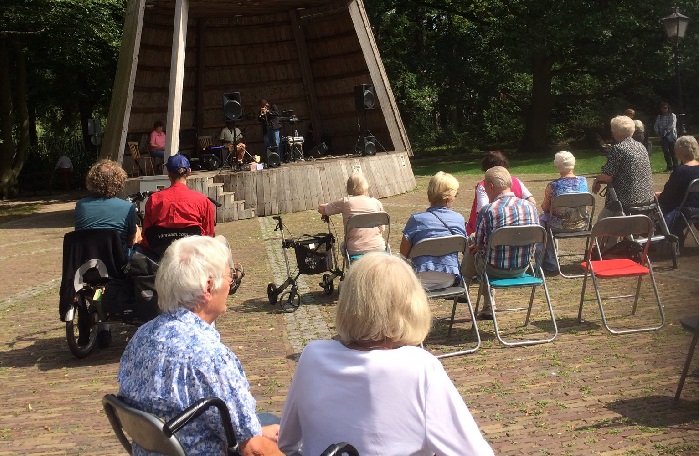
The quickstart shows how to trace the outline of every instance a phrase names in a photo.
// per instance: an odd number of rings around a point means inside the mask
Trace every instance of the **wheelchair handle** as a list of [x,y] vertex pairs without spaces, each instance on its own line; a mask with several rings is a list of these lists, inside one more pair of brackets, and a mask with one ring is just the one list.
[[228,444],[229,451],[234,448],[237,450],[237,441],[232,429],[232,423],[229,411],[224,401],[216,397],[211,397],[198,400],[173,419],[164,424],[163,429],[164,435],[169,438],[178,431],[205,412],[211,407],[217,408],[221,416],[223,426]]

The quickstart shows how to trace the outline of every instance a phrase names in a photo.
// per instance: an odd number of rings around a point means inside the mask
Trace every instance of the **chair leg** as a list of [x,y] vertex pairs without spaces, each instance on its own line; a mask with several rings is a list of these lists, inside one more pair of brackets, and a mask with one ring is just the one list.
[[586,269],[584,276],[581,294],[579,309],[578,318],[578,319],[581,324],[584,320],[582,318],[582,313],[586,288],[587,280],[589,273]]
[[[475,314],[467,291],[465,295],[466,297],[468,309],[472,320],[472,328],[475,332],[477,339],[476,346],[470,349],[441,354],[436,356],[439,359],[454,356],[468,354],[473,353],[479,349],[481,345],[481,339],[479,331],[477,325]],[[453,312],[454,312],[458,301],[458,297],[454,297]],[[452,313],[452,322],[453,324],[454,313]],[[450,333],[451,331],[451,323],[450,325]]]
[[634,299],[634,301],[631,314],[634,315],[636,314],[638,300],[642,283],[642,276],[639,276],[637,282],[636,293]]
[[453,304],[451,317],[447,335],[447,337],[451,336],[453,325],[455,318],[455,314],[457,306],[458,300],[458,298],[454,298]]
[[694,336],[690,345],[689,350],[684,366],[682,373],[679,380],[674,399],[675,402],[679,401],[679,400],[691,363],[696,346],[699,339],[699,331],[695,331]]
[[525,325],[523,326],[528,327],[529,325],[530,317],[533,304],[536,287],[532,287],[532,291],[530,296],[530,300],[527,313],[525,320]]

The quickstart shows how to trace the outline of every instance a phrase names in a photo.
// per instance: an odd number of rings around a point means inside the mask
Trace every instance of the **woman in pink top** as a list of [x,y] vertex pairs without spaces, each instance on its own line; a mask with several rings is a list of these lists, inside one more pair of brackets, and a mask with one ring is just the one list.
[[[347,179],[347,190],[348,196],[336,201],[319,205],[318,212],[325,217],[336,214],[342,214],[344,225],[352,215],[379,212],[384,212],[381,202],[375,198],[368,196],[368,182],[362,173],[354,173]],[[385,249],[385,243],[383,236],[384,226],[374,228],[359,228],[345,234],[345,247],[350,254],[360,254],[365,252]]]
[[164,131],[164,125],[162,121],[156,121],[154,124],[153,130],[150,135],[149,142],[149,150],[151,157],[164,158],[164,152],[166,139],[166,135]]
[[[483,206],[490,203],[483,184],[485,182],[481,181],[476,185],[474,198],[469,218],[466,225],[466,232],[469,236],[476,232],[476,226],[477,216]],[[488,151],[480,164],[483,172],[495,166],[502,166],[509,169],[509,161],[502,151]],[[525,199],[534,204],[536,204],[535,200],[530,191],[526,188],[524,184],[512,175],[512,186],[511,191],[519,198]]]

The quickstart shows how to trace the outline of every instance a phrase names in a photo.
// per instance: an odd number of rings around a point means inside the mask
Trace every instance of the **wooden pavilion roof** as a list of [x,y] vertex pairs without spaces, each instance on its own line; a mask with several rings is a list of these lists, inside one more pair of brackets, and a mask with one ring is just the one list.
[[[296,9],[300,10],[313,7],[328,6],[338,4],[346,4],[348,0],[226,0],[189,0],[189,16],[195,17],[250,16],[254,16],[280,13]],[[165,11],[174,11],[176,0],[146,0],[146,8],[154,8],[161,9]]]

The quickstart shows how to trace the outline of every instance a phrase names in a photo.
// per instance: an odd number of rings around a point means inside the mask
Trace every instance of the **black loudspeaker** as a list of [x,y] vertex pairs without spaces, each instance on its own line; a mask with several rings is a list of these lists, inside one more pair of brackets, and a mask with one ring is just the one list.
[[276,148],[269,148],[265,150],[267,155],[266,161],[268,168],[275,168],[280,166],[281,162],[280,157]]
[[376,147],[376,140],[374,136],[366,136],[362,138],[363,147],[362,150],[362,155],[369,156],[374,156],[377,150]]
[[305,153],[305,156],[313,158],[318,158],[326,154],[328,150],[328,147],[324,142],[314,147]]
[[355,99],[355,104],[357,111],[361,111],[373,109],[375,108],[375,89],[373,84],[361,84],[354,87]]
[[212,171],[219,169],[221,165],[220,160],[215,154],[202,154],[200,160],[200,169],[204,169]]
[[240,92],[224,93],[223,96],[223,106],[224,118],[225,122],[242,120],[243,118],[242,106]]

